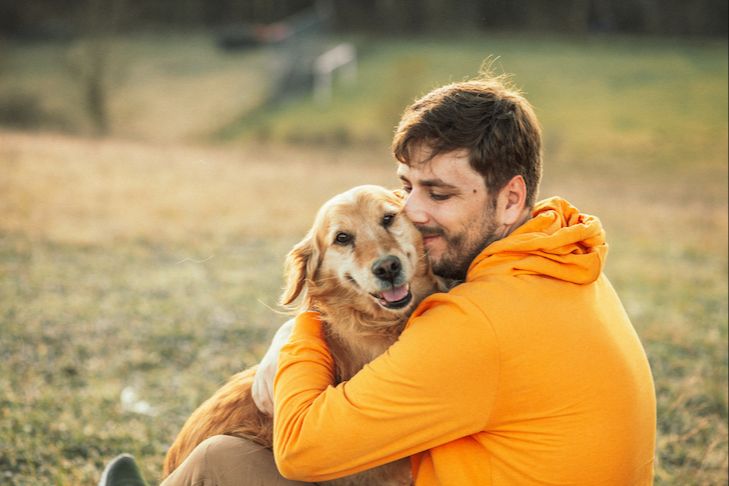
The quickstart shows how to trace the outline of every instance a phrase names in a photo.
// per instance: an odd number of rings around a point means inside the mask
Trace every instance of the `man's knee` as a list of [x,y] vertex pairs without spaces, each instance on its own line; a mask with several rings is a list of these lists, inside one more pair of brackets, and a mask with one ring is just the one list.
[[302,485],[307,483],[295,482],[286,480],[279,474],[271,451],[249,440],[228,436],[218,435],[209,438],[198,445],[177,471],[170,476],[169,483],[165,482],[165,486],[184,484],[241,485]]
[[268,457],[273,462],[273,457],[270,451],[259,445],[247,440],[235,437],[223,435],[217,435],[204,440],[194,451],[201,457],[197,460],[203,461],[206,469],[215,470],[226,470],[235,469],[240,463],[251,459],[258,463],[263,463]]

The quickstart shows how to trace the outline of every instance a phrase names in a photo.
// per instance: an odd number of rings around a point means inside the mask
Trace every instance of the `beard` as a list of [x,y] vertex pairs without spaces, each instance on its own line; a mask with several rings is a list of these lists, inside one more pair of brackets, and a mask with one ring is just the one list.
[[442,255],[436,260],[430,259],[434,274],[443,278],[461,281],[465,281],[467,272],[474,259],[491,243],[499,239],[498,231],[498,225],[493,218],[485,216],[479,229],[469,227],[455,234],[450,234],[441,227],[418,227],[423,236],[439,236],[446,242],[446,248]]

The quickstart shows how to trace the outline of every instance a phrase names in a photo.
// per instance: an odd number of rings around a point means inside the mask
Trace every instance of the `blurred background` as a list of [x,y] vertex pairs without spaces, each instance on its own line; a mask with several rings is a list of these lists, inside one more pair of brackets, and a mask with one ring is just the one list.
[[404,107],[439,85],[476,76],[484,66],[510,75],[532,103],[544,127],[545,167],[541,196],[560,195],[603,220],[611,246],[606,271],[618,291],[646,349],[654,373],[658,402],[657,485],[727,485],[727,0],[540,0],[424,1],[362,0],[25,0],[0,0],[0,484],[95,484],[105,461],[123,451],[136,455],[155,485],[165,451],[188,415],[230,375],[257,362],[284,316],[276,305],[285,253],[306,232],[319,205],[335,193],[364,182],[398,186],[389,142]]

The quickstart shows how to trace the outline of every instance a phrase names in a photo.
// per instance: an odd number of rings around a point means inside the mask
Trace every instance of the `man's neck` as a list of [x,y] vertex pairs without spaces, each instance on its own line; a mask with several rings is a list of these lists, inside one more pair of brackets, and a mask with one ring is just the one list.
[[522,213],[515,223],[503,227],[501,234],[499,234],[497,239],[493,241],[505,238],[511,234],[515,230],[524,224],[531,219],[532,208],[524,208]]

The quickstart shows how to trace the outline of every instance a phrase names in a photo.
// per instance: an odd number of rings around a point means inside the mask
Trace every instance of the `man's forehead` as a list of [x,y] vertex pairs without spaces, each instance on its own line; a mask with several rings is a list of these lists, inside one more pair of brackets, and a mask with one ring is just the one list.
[[413,167],[418,167],[422,165],[429,165],[429,162],[436,158],[441,159],[468,159],[470,155],[469,151],[465,148],[461,148],[447,151],[435,152],[432,146],[425,142],[418,143],[414,143],[410,151],[409,165]]
[[409,173],[410,172],[410,168],[407,164],[400,162],[398,164],[397,171],[396,171],[398,176],[402,178],[402,177],[406,177]]
[[398,163],[397,175],[402,179],[406,179],[413,183],[425,183],[429,185],[458,185],[472,181],[482,180],[482,176],[471,167],[468,152],[464,150],[459,150],[437,154],[432,157],[414,157],[408,164]]

